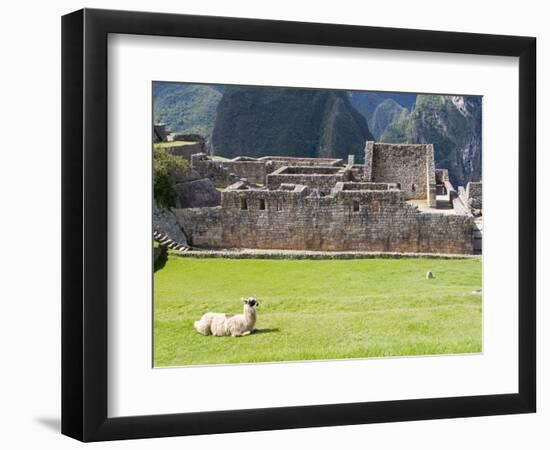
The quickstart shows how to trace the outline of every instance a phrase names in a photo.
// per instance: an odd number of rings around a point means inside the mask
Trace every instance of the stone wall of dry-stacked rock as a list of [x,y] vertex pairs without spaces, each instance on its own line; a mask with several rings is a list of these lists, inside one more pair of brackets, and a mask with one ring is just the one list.
[[176,217],[193,246],[212,248],[241,248],[346,251],[417,252],[429,253],[468,254],[474,253],[472,236],[474,223],[471,216],[420,212],[416,207],[402,201],[400,192],[395,190],[379,191],[342,191],[332,195],[316,198],[300,192],[282,191],[243,190],[239,191],[227,191],[222,194],[222,206],[209,208],[192,208],[175,210]]
[[482,209],[482,182],[468,182],[466,189],[466,196],[468,203],[468,205],[472,208],[478,209]]

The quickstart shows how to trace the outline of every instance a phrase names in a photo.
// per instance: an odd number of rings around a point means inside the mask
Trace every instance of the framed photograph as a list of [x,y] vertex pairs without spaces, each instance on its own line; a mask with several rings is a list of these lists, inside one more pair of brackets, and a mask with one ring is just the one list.
[[262,20],[84,9],[62,17],[62,433],[83,441],[93,441],[536,412],[535,318],[536,180],[536,39],[523,37]]

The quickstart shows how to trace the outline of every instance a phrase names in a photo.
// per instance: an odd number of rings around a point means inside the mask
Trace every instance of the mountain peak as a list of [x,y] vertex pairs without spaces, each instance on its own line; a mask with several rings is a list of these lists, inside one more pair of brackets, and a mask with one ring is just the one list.
[[356,159],[361,158],[366,139],[373,139],[365,118],[352,107],[345,92],[334,90],[227,86],[218,107],[216,121],[212,136],[212,147],[214,153],[221,156],[232,157],[240,155],[251,156],[277,155],[315,157],[336,157],[345,158],[349,154],[356,154]]

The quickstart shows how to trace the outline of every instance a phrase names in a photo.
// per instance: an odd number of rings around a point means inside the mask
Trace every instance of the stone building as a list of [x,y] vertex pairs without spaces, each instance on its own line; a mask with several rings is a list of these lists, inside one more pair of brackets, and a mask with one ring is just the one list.
[[[254,158],[241,157],[223,161],[214,160],[202,153],[191,156],[192,168],[203,176],[211,179],[222,191],[219,205],[172,210],[190,245],[207,248],[241,248],[346,251],[414,252],[461,254],[472,254],[479,246],[474,244],[477,227],[470,205],[450,184],[447,170],[435,169],[433,144],[391,144],[366,142],[364,164],[355,164],[352,157],[345,162],[340,159],[272,157]],[[481,182],[465,191],[481,199]]]
[[406,144],[390,144],[367,142],[365,153],[365,170],[364,179],[368,181],[381,182],[396,182],[405,200],[414,199],[420,200],[425,199],[429,207],[436,208],[436,183],[435,172],[434,149],[432,144],[420,144],[416,145]]
[[206,142],[203,136],[196,134],[186,134],[170,132],[167,128],[166,124],[159,123],[153,125],[153,144],[162,144],[162,148],[166,151],[189,160],[193,154],[205,152],[206,147]]

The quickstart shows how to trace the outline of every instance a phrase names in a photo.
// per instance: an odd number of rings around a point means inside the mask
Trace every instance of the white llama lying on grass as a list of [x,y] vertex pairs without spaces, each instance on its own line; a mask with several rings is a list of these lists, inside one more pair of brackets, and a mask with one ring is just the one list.
[[254,296],[246,299],[243,298],[244,305],[242,314],[211,313],[207,313],[202,316],[200,320],[194,322],[194,328],[201,334],[206,335],[239,337],[248,335],[255,330],[254,328],[256,321],[256,309],[259,304]]

